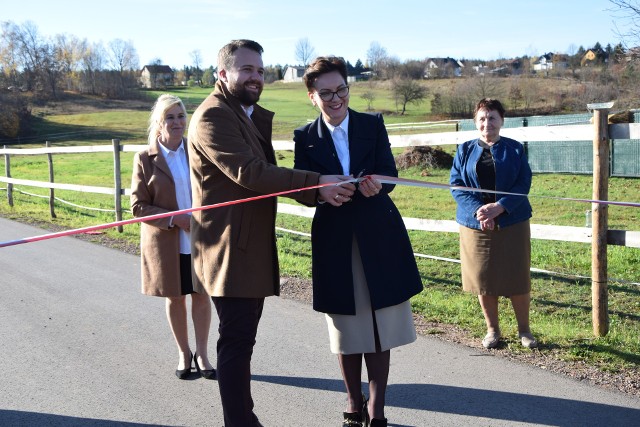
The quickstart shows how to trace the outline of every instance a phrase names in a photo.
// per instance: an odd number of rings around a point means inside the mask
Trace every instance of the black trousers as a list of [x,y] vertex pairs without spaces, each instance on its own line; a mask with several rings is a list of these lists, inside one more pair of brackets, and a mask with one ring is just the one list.
[[217,342],[217,377],[223,409],[225,427],[248,427],[261,426],[253,410],[254,405],[251,394],[251,373],[250,366],[258,325],[262,314],[264,303],[264,298],[249,298],[211,297],[219,318],[219,338]]

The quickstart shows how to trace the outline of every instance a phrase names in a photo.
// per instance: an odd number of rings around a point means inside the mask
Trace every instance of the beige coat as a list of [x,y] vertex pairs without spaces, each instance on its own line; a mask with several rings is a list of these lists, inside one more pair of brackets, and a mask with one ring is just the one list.
[[[179,231],[177,227],[169,228],[170,217],[142,222],[140,234],[142,293],[147,295],[169,297],[176,297],[181,295],[179,260]],[[135,154],[134,161],[131,188],[131,205],[134,217],[141,217],[178,210],[178,205],[175,193],[175,184],[168,165],[162,153],[158,142],[154,141],[147,149]],[[204,289],[194,286],[196,292],[204,293]],[[184,141],[186,150],[186,138]]]
[[[252,119],[248,118],[237,99],[231,95],[222,83],[218,82],[215,89],[194,112],[189,127],[189,153],[194,207],[198,207],[315,185],[320,178],[317,173],[277,167],[271,139],[273,113],[255,105]],[[272,197],[251,202],[194,212],[192,218],[192,257],[194,264],[194,282],[200,281],[211,296],[260,298],[279,294],[279,273],[275,232],[276,198]],[[313,203],[318,193],[314,190],[295,194],[296,199],[306,203]]]

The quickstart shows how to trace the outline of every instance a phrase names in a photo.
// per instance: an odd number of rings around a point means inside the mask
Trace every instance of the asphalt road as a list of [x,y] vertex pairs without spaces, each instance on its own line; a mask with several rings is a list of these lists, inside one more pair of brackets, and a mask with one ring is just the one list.
[[[217,382],[196,377],[182,382],[175,377],[176,349],[165,318],[163,299],[143,296],[139,291],[139,258],[73,238],[67,237],[0,249],[0,426],[222,426],[222,419]],[[429,337],[420,337],[416,343],[393,350],[386,414],[392,426],[603,426],[640,426],[640,399],[597,388],[553,373]],[[267,299],[253,358],[253,391],[257,414],[265,426],[340,426],[345,395],[336,358],[329,351],[325,319],[304,303],[272,297]],[[41,235],[44,231],[0,218],[0,241]],[[217,320],[214,314],[209,352],[214,356]]]

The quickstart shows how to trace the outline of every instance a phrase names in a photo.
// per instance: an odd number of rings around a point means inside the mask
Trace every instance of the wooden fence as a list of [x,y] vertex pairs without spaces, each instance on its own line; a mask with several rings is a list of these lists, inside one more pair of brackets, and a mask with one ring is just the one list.
[[[120,140],[114,139],[111,146],[62,147],[58,148],[47,147],[40,149],[11,149],[5,148],[0,151],[5,157],[5,177],[0,177],[0,182],[6,182],[8,204],[13,205],[13,184],[50,188],[49,200],[51,215],[55,218],[54,203],[54,189],[60,189],[113,195],[116,221],[122,220],[121,195],[130,195],[130,189],[121,187],[120,152],[135,152],[145,149],[145,145],[120,145]],[[640,231],[607,230],[607,205],[592,203],[593,228],[531,224],[531,238],[540,239],[592,243],[592,308],[593,330],[596,337],[608,334],[607,265],[607,245],[621,245],[631,247],[640,247]],[[609,147],[611,139],[640,139],[640,124],[607,124],[607,115],[609,106],[598,105],[594,110],[594,124],[503,128],[500,134],[521,141],[593,141],[594,184],[593,200],[606,200],[609,174]],[[109,152],[113,152],[114,172],[114,184],[113,188],[54,183],[53,154]],[[459,144],[476,137],[476,131],[455,132],[403,135],[390,135],[390,142],[392,147]],[[49,182],[44,182],[11,178],[10,159],[10,155],[47,155],[49,170]],[[410,218],[403,218],[408,230],[458,232],[458,225],[453,221],[447,221]],[[309,217],[313,216],[313,209],[290,204],[278,203],[278,212]],[[293,141],[274,141],[274,149],[279,150],[293,150]],[[122,226],[117,229],[122,232]]]
[[[122,220],[122,196],[130,196],[130,188],[122,188],[120,166],[120,152],[137,152],[145,149],[147,145],[121,145],[119,140],[114,139],[110,145],[32,148],[4,148],[0,150],[5,159],[5,177],[0,176],[0,182],[7,182],[7,199],[9,204],[13,205],[13,185],[20,185],[50,189],[49,202],[52,217],[55,217],[54,206],[54,189],[112,195],[114,199],[114,211],[116,221]],[[112,152],[114,161],[114,187],[103,187],[58,183],[54,182],[53,154],[74,153],[97,153],[100,152]],[[593,124],[581,125],[526,127],[502,129],[500,134],[521,141],[572,141],[592,139],[594,130]],[[414,146],[436,146],[458,144],[478,136],[476,131],[453,132],[401,135],[389,135],[392,148]],[[10,155],[47,155],[50,174],[49,182],[12,178],[10,170]],[[579,227],[531,224],[532,238],[537,239],[587,243],[592,241],[592,229],[588,227]],[[403,218],[409,230],[444,232],[458,232],[456,221],[422,219],[418,218]],[[607,230],[607,244],[640,248],[640,231]],[[609,134],[611,139],[640,139],[640,124],[609,124]],[[315,209],[284,203],[278,203],[278,212],[307,217],[312,217]],[[293,150],[293,141],[273,141],[274,150]]]

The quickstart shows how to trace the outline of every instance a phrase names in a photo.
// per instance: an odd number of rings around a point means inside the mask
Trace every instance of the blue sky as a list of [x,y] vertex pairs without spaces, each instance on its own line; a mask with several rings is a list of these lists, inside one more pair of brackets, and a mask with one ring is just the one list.
[[112,0],[102,3],[83,0],[24,0],[3,2],[0,21],[12,21],[18,25],[30,20],[37,25],[41,36],[50,37],[64,33],[94,42],[108,42],[117,38],[132,41],[138,53],[141,67],[158,57],[166,64],[176,68],[192,64],[190,52],[200,50],[204,66],[215,65],[218,48],[233,38],[247,38],[257,40],[265,49],[263,56],[265,64],[296,64],[295,43],[302,38],[308,39],[318,55],[332,54],[342,56],[353,63],[358,59],[366,61],[366,53],[372,42],[377,42],[391,55],[401,60],[446,56],[487,60],[525,55],[534,56],[549,52],[567,52],[570,45],[590,47],[597,42],[614,45],[621,40],[616,34],[611,2],[604,0],[535,0],[496,0],[481,2],[470,0],[429,1],[423,0],[326,0],[314,2],[283,0],[127,0]]

